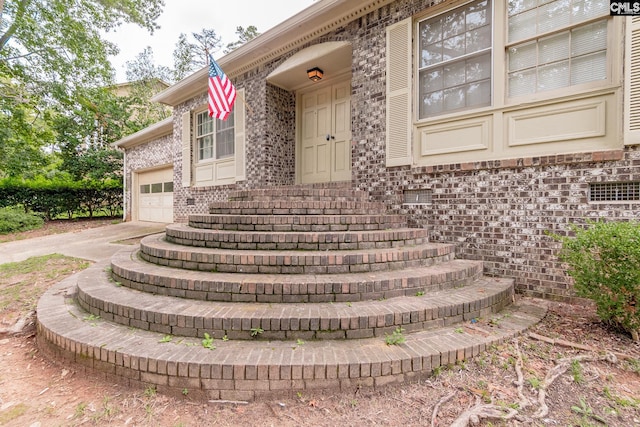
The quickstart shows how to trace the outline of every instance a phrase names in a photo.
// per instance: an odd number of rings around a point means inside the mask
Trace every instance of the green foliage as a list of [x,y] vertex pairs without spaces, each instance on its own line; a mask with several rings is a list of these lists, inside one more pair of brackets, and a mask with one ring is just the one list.
[[41,213],[47,219],[52,219],[62,214],[66,214],[70,218],[78,214],[87,214],[91,217],[98,212],[102,211],[112,216],[121,211],[122,207],[122,184],[118,181],[111,180],[99,181],[75,181],[68,176],[51,179],[40,177],[28,181],[8,178],[0,180],[0,207],[19,206],[24,206],[26,211]]
[[253,327],[255,328],[251,328],[250,333],[251,337],[256,337],[264,333],[264,329],[259,327]]
[[152,31],[158,27],[155,21],[162,11],[164,0],[123,0],[115,1],[89,0],[78,2],[63,0],[0,0],[0,148],[0,177],[19,177],[30,179],[57,161],[58,151],[83,155],[83,150],[73,151],[85,144],[92,146],[98,140],[101,148],[129,133],[128,122],[131,118],[128,99],[119,101],[111,89],[114,73],[108,57],[117,53],[117,47],[103,38],[105,33],[114,29],[123,23],[133,23]]
[[406,337],[404,335],[404,329],[400,327],[397,327],[392,334],[385,334],[385,343],[388,345],[398,345],[402,344],[406,341]]
[[0,234],[5,234],[29,230],[40,228],[43,225],[44,221],[40,216],[30,213],[25,213],[24,210],[16,207],[10,207],[8,208],[0,208]]
[[575,237],[555,237],[563,243],[560,259],[569,265],[568,273],[574,278],[576,294],[594,300],[600,318],[629,332],[637,341],[640,328],[640,224],[636,222],[598,222],[589,224],[585,229],[574,227]]
[[216,348],[214,344],[213,345],[214,339],[214,338],[207,333],[205,331],[204,335],[204,339],[202,339],[202,346],[207,349],[212,350]]

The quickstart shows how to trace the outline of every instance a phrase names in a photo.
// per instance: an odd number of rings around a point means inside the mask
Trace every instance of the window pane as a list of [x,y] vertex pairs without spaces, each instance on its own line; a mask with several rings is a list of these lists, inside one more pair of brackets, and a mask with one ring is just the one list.
[[569,86],[570,84],[569,61],[563,61],[563,62],[551,64],[546,66],[538,67],[538,85],[537,87],[538,91],[545,91]]
[[571,38],[571,56],[577,56],[582,55],[602,50],[606,50],[606,20],[592,24],[577,28],[572,31]]
[[140,185],[140,193],[142,194],[146,194],[150,193],[150,185],[148,184],[144,185]]
[[151,193],[161,193],[163,189],[163,184],[161,183],[154,183],[152,184],[151,185]]
[[542,33],[563,27],[570,24],[571,13],[570,12],[570,0],[557,0],[539,7],[538,26],[538,33]]
[[444,16],[443,31],[443,38],[446,39],[464,33],[465,29],[465,17],[464,10],[456,9],[456,10]]
[[609,14],[609,1],[603,0],[574,0],[572,6],[572,23],[578,23],[591,18],[605,14]]
[[470,53],[474,52],[491,47],[492,35],[491,30],[492,30],[491,26],[485,26],[468,32],[466,35],[466,51]]
[[557,34],[553,36],[541,39],[540,40],[538,45],[539,49],[539,58],[538,60],[540,64],[546,64],[569,58],[570,50],[570,41],[569,32],[564,32],[566,33]]
[[421,44],[426,45],[433,44],[442,40],[442,18],[437,18],[431,20],[422,22],[420,25]]
[[513,1],[509,1],[508,8],[508,14],[510,17],[514,15],[518,14],[536,7],[538,5],[536,0],[519,0],[515,1],[511,0]]
[[483,1],[476,4],[470,5],[466,14],[466,27],[467,31],[473,30],[473,29],[484,26],[488,26],[491,22],[491,10],[489,7],[489,1]]
[[485,55],[467,60],[465,70],[466,68],[466,81],[471,82],[486,79],[490,80],[491,74],[491,54],[485,54]]
[[229,157],[234,155],[234,134],[233,129],[229,129],[222,132],[217,133],[216,150],[216,158],[219,159]]
[[427,93],[423,98],[420,107],[420,117],[423,118],[443,113],[443,99],[444,95],[443,91],[437,91],[435,92]]
[[536,69],[526,71],[513,73],[509,75],[509,96],[518,96],[522,95],[535,93],[536,87]]
[[420,78],[421,82],[420,84],[421,92],[425,92],[428,90],[436,90],[444,88],[443,68],[437,68],[435,69],[431,69],[428,71],[424,71],[420,73]]
[[537,9],[531,10],[521,14],[515,15],[509,19],[508,26],[508,38],[511,42],[531,37],[536,35]]
[[466,53],[465,44],[465,34],[446,39],[443,42],[443,53],[442,60],[444,61],[456,58],[465,54]]
[[508,54],[509,62],[509,71],[515,71],[537,66],[537,44],[534,42],[530,42],[525,44],[511,47]]
[[571,75],[571,85],[578,84],[599,80],[603,80],[607,78],[606,69],[606,52],[602,51],[591,55],[581,57],[576,59],[572,62]]
[[426,45],[422,50],[422,60],[421,67],[423,67],[442,62],[443,59],[442,54],[442,43],[434,43],[436,44]]
[[444,83],[445,87],[450,87],[458,85],[465,83],[466,79],[465,77],[466,73],[465,66],[465,62],[461,61],[444,67]]
[[457,88],[446,89],[444,92],[444,109],[447,111],[451,111],[461,109],[466,106],[465,87],[455,87]]
[[483,106],[490,105],[491,93],[491,84],[489,80],[485,81],[474,83],[467,85],[467,92],[466,96],[467,100],[467,107],[478,107]]
[[165,182],[164,185],[164,192],[171,193],[169,192],[173,192],[173,182]]

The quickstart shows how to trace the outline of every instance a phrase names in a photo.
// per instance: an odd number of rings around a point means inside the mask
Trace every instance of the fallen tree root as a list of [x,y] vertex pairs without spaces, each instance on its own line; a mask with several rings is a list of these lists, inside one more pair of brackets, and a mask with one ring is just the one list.
[[609,353],[603,356],[581,355],[570,358],[565,358],[558,361],[557,365],[550,369],[540,387],[538,394],[538,401],[539,407],[535,414],[531,417],[536,418],[542,418],[548,415],[549,409],[545,401],[546,395],[546,391],[558,377],[568,370],[573,362],[592,361],[600,361],[605,360],[613,363],[617,363],[617,358],[613,353]]
[[17,335],[22,333],[24,328],[28,325],[29,322],[33,321],[33,317],[35,316],[35,311],[30,311],[16,322],[14,325],[8,328],[0,328],[0,336],[13,335]]
[[517,357],[515,365],[515,369],[517,377],[517,381],[515,383],[517,390],[519,401],[519,408],[523,409],[530,406],[530,401],[526,397],[523,392],[524,384],[524,376],[522,371],[523,365],[523,360],[519,345],[519,340],[514,338],[514,344],[517,355]]
[[449,427],[465,427],[471,424],[478,424],[481,419],[487,419],[485,418],[507,420],[515,417],[518,413],[518,411],[512,408],[505,407],[492,404],[482,404],[480,398],[476,397],[476,405],[461,414]]
[[431,427],[435,427],[436,423],[436,419],[439,411],[440,406],[448,401],[455,396],[456,392],[455,391],[441,398],[435,406],[432,413],[431,422]]
[[[584,350],[594,352],[602,352],[602,350],[596,348],[591,346],[578,343],[561,339],[555,339],[534,333],[530,331],[529,336],[533,339],[545,342],[554,345]],[[610,353],[614,355],[619,359],[624,360],[629,360],[636,359],[632,356],[624,353],[622,353],[611,351]]]

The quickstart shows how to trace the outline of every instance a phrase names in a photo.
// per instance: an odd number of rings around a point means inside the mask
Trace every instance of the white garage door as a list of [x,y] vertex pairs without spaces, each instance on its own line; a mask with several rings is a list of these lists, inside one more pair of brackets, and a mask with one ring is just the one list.
[[173,168],[166,168],[142,173],[138,174],[138,220],[143,221],[173,223]]

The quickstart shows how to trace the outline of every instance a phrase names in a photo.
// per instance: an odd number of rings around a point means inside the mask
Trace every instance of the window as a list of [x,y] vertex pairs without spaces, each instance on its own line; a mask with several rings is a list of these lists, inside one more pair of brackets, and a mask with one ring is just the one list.
[[567,87],[594,81],[607,79],[607,23],[609,2],[605,0],[508,0],[507,63],[508,96],[511,97]]
[[418,26],[419,40],[419,119],[454,111],[491,105],[492,45],[492,8],[490,0],[474,1],[464,6],[420,22]]
[[209,117],[207,110],[196,114],[196,140],[198,156],[198,161],[213,159],[221,159],[234,156],[234,115],[233,111],[225,121]]

